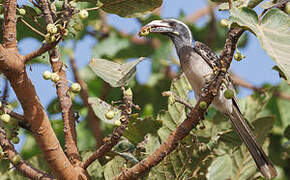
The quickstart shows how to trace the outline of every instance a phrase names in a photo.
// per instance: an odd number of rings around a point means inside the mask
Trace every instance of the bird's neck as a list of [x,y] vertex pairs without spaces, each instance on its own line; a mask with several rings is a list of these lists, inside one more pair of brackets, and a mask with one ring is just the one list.
[[182,47],[187,46],[192,46],[191,43],[191,41],[190,40],[186,40],[179,37],[174,36],[170,36],[170,37],[174,44],[177,52],[178,54],[179,52],[180,51]]

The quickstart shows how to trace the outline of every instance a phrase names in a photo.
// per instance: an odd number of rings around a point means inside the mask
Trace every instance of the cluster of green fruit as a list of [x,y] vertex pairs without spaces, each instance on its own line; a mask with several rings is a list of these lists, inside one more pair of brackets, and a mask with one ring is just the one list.
[[[18,144],[20,140],[18,136],[18,129],[19,131],[18,125],[18,121],[12,118],[11,117],[8,113],[4,112],[1,112],[0,119],[3,123],[3,126],[5,129],[7,139],[12,140],[10,141],[14,144]],[[3,104],[0,101],[0,108],[2,109]]]
[[[53,82],[57,83],[60,79],[59,75],[57,73],[53,73],[49,71],[44,71],[43,74],[43,78],[46,80],[51,80]],[[79,93],[81,89],[81,87],[79,83],[72,83],[71,88],[70,86],[70,91],[74,93]]]

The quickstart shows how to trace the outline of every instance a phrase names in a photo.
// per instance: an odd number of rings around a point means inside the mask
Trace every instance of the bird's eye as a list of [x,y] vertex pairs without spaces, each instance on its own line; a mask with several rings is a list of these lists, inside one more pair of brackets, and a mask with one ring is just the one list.
[[169,22],[169,26],[174,27],[175,25],[175,23],[173,22]]

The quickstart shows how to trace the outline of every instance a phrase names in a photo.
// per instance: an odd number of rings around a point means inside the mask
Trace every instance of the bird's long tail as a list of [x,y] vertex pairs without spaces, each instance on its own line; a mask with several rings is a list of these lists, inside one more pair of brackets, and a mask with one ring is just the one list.
[[240,111],[236,104],[234,103],[233,107],[233,111],[230,115],[229,113],[228,115],[232,123],[236,130],[248,149],[254,160],[259,170],[265,178],[270,179],[277,176],[277,172],[276,170],[265,153],[262,148],[258,143],[253,133],[243,117],[243,116]]

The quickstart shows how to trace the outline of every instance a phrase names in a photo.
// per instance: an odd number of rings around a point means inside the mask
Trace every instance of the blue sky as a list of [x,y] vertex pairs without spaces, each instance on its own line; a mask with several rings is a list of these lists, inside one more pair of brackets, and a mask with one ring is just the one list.
[[[274,63],[260,46],[256,37],[249,33],[249,39],[248,46],[239,50],[247,57],[240,62],[234,61],[231,66],[231,70],[248,81],[258,86],[264,83],[269,83],[276,84],[280,82],[277,72],[272,70]],[[29,71],[29,67],[26,69],[35,86],[36,90],[44,106],[47,106],[52,99],[56,97],[56,93],[55,88],[51,82],[43,79],[42,76],[43,71],[50,70],[50,66],[37,64],[38,65],[32,65],[32,71]],[[182,0],[176,1],[164,0],[161,14],[163,18],[173,18],[178,16],[182,9],[186,15],[190,14],[207,5],[207,0]],[[88,64],[91,58],[91,48],[96,42],[93,38],[86,36],[77,43],[75,54],[77,60],[77,64],[80,69]],[[128,18],[122,18],[116,15],[108,15],[108,23],[113,26],[127,33],[137,34],[140,27],[136,19]],[[150,60],[146,60],[137,66],[137,79],[144,84],[150,74],[150,67],[151,65]],[[19,49],[22,54],[26,54],[38,48],[41,44],[41,43],[30,38],[28,38],[19,42]],[[252,92],[242,87],[239,96],[244,97]],[[217,12],[215,17],[219,20],[228,16],[223,12]],[[14,93],[10,91],[11,92],[8,100],[11,101],[16,99]],[[205,17],[196,23],[200,24],[204,23],[208,17]],[[71,71],[68,71],[68,78],[72,81],[73,79]],[[21,108],[17,108],[17,111],[21,113]],[[0,82],[3,86],[3,79]]]

